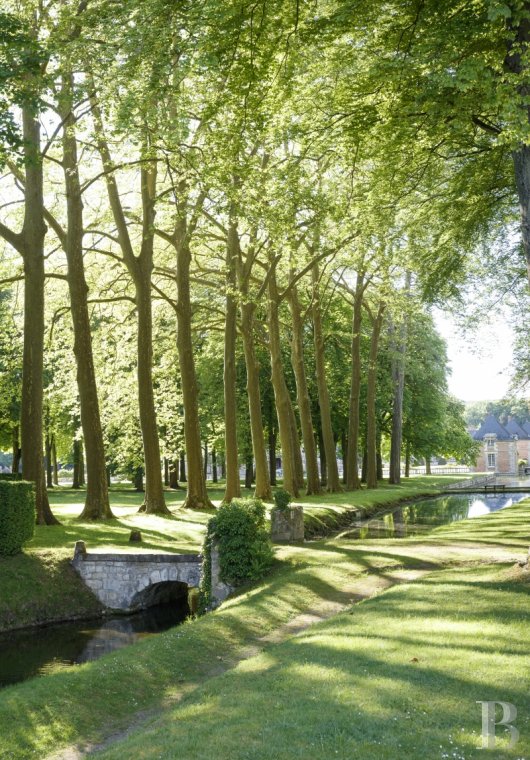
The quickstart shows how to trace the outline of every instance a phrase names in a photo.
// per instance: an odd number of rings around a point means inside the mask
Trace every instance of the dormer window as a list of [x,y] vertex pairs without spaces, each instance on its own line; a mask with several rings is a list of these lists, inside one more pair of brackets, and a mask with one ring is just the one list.
[[495,441],[496,437],[492,435],[487,435],[489,436],[485,436],[485,440],[486,446],[489,449],[493,449],[495,446]]

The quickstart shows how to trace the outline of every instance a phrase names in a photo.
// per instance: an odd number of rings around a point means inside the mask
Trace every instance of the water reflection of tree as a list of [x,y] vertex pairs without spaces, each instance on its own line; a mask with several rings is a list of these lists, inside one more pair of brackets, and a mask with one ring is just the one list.
[[447,524],[467,517],[472,500],[468,495],[455,496],[451,495],[435,499],[418,502],[402,509],[406,523],[428,524],[430,525]]

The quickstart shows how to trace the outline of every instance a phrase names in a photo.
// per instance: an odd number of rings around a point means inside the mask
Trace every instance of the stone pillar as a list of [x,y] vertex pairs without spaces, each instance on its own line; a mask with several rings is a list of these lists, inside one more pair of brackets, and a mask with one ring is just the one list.
[[285,509],[272,508],[271,513],[271,537],[273,542],[296,542],[304,540],[304,521],[303,506],[295,505]]
[[231,586],[222,581],[220,577],[220,564],[219,547],[217,541],[213,541],[211,551],[211,594],[212,598],[216,603],[220,603],[226,599],[235,589]]
[[86,548],[86,544],[83,540],[79,540],[75,542],[73,562],[74,565],[76,565],[80,562],[86,559],[87,552]]

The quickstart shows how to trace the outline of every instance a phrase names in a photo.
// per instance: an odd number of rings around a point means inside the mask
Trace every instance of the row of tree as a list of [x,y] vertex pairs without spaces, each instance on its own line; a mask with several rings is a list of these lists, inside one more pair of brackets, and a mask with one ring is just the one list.
[[[252,454],[257,496],[270,498],[271,472],[265,437],[278,434],[285,488],[296,496],[304,481],[303,448],[309,493],[320,491],[317,442],[329,490],[338,490],[337,438],[343,446],[347,488],[360,487],[358,463],[364,451],[367,486],[377,485],[379,443],[386,428],[390,434],[391,482],[399,482],[403,437],[425,456],[452,447],[440,442],[451,431],[462,452],[461,411],[446,395],[444,347],[433,331],[424,304],[454,294],[465,275],[464,261],[482,244],[495,242],[516,218],[515,189],[519,192],[525,230],[526,104],[528,3],[479,3],[454,10],[453,3],[358,3],[355,9],[331,2],[211,2],[172,4],[162,0],[42,2],[9,3],[0,18],[2,82],[0,125],[4,139],[3,220],[5,287],[11,287],[8,315],[16,311],[17,282],[24,281],[20,431],[24,477],[37,482],[38,521],[52,523],[41,461],[46,413],[42,387],[54,388],[67,365],[55,348],[66,313],[71,315],[72,341],[63,334],[64,349],[73,342],[77,390],[58,404],[80,421],[87,472],[86,519],[110,517],[106,466],[113,459],[108,408],[119,439],[137,416],[123,402],[130,396],[135,369],[147,512],[166,513],[161,466],[161,436],[173,461],[186,451],[188,507],[208,507],[202,448],[208,426],[222,432],[227,501],[240,493],[239,465]],[[347,406],[340,426],[335,411],[346,389]],[[345,318],[351,323],[346,363],[343,340]],[[50,453],[59,430],[47,426]],[[50,361],[43,363],[46,339]],[[270,384],[262,375],[270,366]]]

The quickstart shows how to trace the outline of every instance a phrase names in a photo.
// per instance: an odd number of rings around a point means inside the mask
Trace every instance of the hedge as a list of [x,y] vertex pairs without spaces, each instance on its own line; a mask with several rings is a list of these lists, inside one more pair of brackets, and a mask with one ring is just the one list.
[[35,509],[35,500],[33,488],[33,483],[19,480],[15,481],[5,480],[0,480],[0,556],[7,556],[19,553],[26,542],[33,536],[36,516]]
[[0,473],[0,481],[18,481],[22,480],[22,475],[18,473]]
[[269,534],[266,528],[265,517],[265,506],[258,498],[234,499],[230,504],[223,504],[209,521],[203,549],[203,577],[201,587],[201,608],[205,610],[211,603],[211,548],[214,541],[218,542],[220,566],[220,577],[222,581],[236,587],[249,580],[256,580],[262,577],[271,566],[274,556]]

